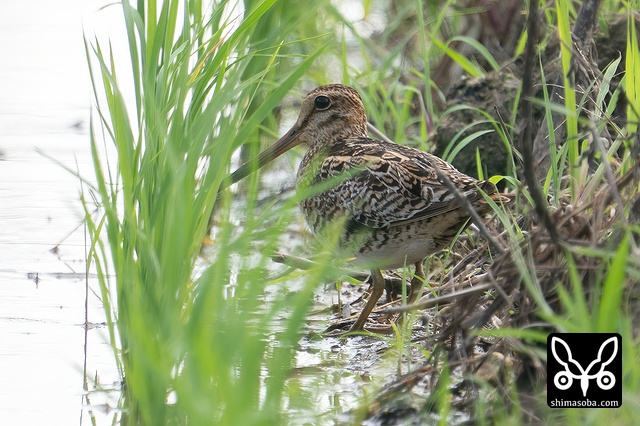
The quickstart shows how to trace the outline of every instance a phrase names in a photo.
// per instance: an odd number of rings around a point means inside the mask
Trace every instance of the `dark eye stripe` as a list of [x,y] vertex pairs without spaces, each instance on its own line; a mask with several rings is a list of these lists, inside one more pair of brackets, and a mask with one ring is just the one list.
[[328,97],[323,95],[318,95],[314,100],[314,105],[316,109],[320,110],[324,110],[328,109],[331,105],[331,101]]

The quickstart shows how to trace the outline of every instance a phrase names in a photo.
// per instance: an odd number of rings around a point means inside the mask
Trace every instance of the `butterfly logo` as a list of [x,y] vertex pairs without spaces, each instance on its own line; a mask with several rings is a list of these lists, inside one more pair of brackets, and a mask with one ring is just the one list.
[[[552,353],[556,361],[565,368],[561,371],[555,374],[553,381],[557,389],[565,390],[571,387],[574,379],[579,380],[583,395],[585,398],[590,380],[595,379],[598,386],[603,390],[609,390],[615,385],[616,381],[614,374],[604,369],[615,359],[618,349],[618,342],[616,337],[612,337],[603,342],[599,349],[597,358],[593,361],[584,369],[573,357],[571,350],[565,341],[556,336],[553,336],[551,342]],[[606,361],[602,360],[605,349],[608,345],[612,345],[612,354]],[[575,371],[581,372],[576,374],[570,370],[572,365]],[[590,372],[598,368],[597,372],[592,373]],[[562,359],[566,356],[566,360]]]

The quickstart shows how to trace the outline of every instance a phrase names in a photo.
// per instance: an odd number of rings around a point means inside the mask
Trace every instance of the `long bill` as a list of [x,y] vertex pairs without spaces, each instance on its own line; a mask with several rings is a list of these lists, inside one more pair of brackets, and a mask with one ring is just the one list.
[[292,148],[298,145],[300,141],[297,137],[299,133],[299,129],[298,125],[294,125],[288,132],[272,145],[264,150],[255,158],[244,164],[234,172],[222,181],[219,191],[222,191],[275,159]]

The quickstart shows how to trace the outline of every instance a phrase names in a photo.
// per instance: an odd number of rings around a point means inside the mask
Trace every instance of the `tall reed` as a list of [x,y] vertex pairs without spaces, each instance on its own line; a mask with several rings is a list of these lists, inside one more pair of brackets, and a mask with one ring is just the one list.
[[[279,424],[287,418],[282,410],[286,379],[315,280],[301,286],[296,297],[285,298],[284,292],[269,296],[264,291],[269,282],[268,257],[254,254],[257,240],[268,254],[291,219],[291,203],[281,207],[265,230],[266,217],[250,217],[240,229],[231,217],[229,203],[217,198],[219,184],[228,171],[233,150],[250,140],[320,53],[316,43],[306,45],[310,51],[301,56],[286,47],[295,45],[295,39],[284,40],[292,34],[294,8],[274,16],[275,0],[236,2],[221,0],[212,2],[167,0],[161,2],[141,0],[134,4],[127,1],[120,2],[127,35],[130,73],[108,43],[86,38],[85,44],[98,113],[91,127],[91,142],[96,178],[92,190],[104,216],[96,218],[86,214],[92,239],[90,259],[97,271],[114,354],[123,379],[122,424]],[[205,262],[198,260],[214,206],[216,210],[215,239]],[[280,61],[288,65],[279,73],[272,72]],[[268,16],[270,32],[259,31]],[[255,202],[256,191],[253,185],[247,197]],[[87,214],[93,199],[84,199]],[[112,144],[118,157],[108,156]],[[126,91],[132,81],[133,92]]]

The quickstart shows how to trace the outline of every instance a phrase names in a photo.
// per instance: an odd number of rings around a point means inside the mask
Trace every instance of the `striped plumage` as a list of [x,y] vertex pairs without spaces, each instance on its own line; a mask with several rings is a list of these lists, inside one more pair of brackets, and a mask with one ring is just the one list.
[[[324,180],[335,178],[352,170],[355,174],[322,193],[306,199],[300,204],[310,229],[319,233],[328,222],[345,217],[344,247],[351,249],[348,243],[354,235],[365,233],[372,236],[353,254],[359,259],[383,269],[394,269],[423,260],[426,256],[443,248],[460,229],[462,223],[467,221],[469,216],[458,200],[443,184],[438,177],[434,165],[450,178],[458,190],[472,201],[478,201],[475,206],[479,213],[485,213],[488,208],[479,191],[479,187],[489,194],[495,190],[492,186],[464,175],[439,158],[415,149],[391,143],[363,138],[347,138],[321,154],[320,160],[317,154],[304,156],[298,172],[299,182],[305,185],[321,184]],[[311,165],[317,160],[320,165],[314,169]]]
[[[304,187],[318,185],[334,179],[335,185],[302,201],[301,208],[307,222],[314,233],[321,235],[328,229],[336,230],[328,225],[340,220],[339,248],[370,269],[373,275],[373,293],[351,330],[362,330],[371,311],[384,291],[385,283],[379,269],[394,269],[415,263],[417,279],[413,279],[411,301],[415,299],[425,277],[422,268],[422,260],[445,247],[468,221],[470,213],[439,177],[439,173],[446,175],[460,193],[469,200],[480,215],[490,210],[481,193],[480,189],[497,200],[501,198],[493,185],[486,181],[479,181],[460,172],[448,163],[435,156],[416,149],[382,141],[370,139],[367,135],[367,121],[361,98],[354,88],[337,84],[317,87],[304,98],[297,122],[282,138],[260,155],[257,163],[262,166],[296,145],[305,144],[310,148],[303,158],[298,171],[298,184]],[[231,181],[235,182],[250,173],[249,165],[245,165],[232,175]]]

